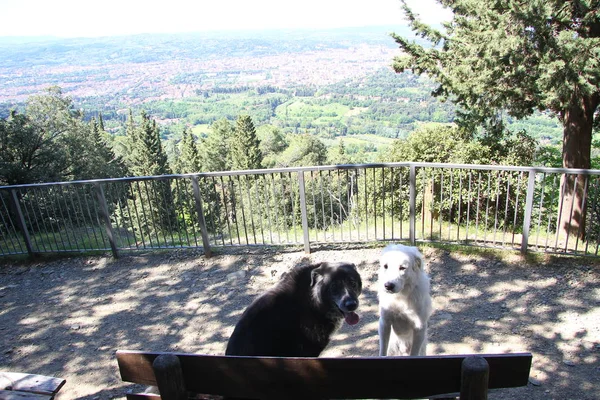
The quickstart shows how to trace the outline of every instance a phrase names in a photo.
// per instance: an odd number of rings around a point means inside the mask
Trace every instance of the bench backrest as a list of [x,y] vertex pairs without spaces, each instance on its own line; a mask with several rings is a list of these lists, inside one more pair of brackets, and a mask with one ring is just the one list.
[[[483,355],[479,357],[455,355],[447,356],[401,357],[318,358],[247,357],[129,351],[117,351],[117,358],[121,375],[124,381],[160,387],[164,400],[177,397],[165,396],[166,392],[176,393],[180,385],[190,392],[240,398],[269,399],[335,399],[394,398],[398,399],[428,397],[449,393],[465,391],[463,360],[474,361],[475,369],[486,361],[489,366],[489,376],[486,372],[483,390],[523,386],[527,385],[532,358],[531,353]],[[160,362],[152,364],[161,355]],[[133,399],[144,397],[128,396]]]

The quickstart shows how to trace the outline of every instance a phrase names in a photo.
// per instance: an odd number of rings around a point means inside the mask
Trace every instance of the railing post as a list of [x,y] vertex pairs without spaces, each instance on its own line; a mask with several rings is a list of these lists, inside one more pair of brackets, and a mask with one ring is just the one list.
[[192,176],[191,178],[193,189],[194,196],[195,200],[196,210],[198,214],[198,219],[200,226],[202,240],[203,244],[204,252],[206,258],[210,258],[212,256],[206,223],[204,216],[203,205],[199,188],[198,180],[197,176]]
[[409,187],[410,185],[409,196],[409,238],[411,246],[415,246],[416,242],[416,184],[416,169],[415,165],[411,164],[410,166]]
[[15,189],[11,189],[10,194],[11,192],[10,200],[12,204],[13,209],[16,213],[18,226],[23,236],[28,253],[31,256],[35,255],[32,247],[31,238],[27,229],[26,223],[17,197]]
[[524,218],[523,225],[523,229],[521,247],[521,253],[525,254],[527,251],[529,241],[529,237],[533,204],[535,185],[535,178],[536,174],[535,170],[530,170],[529,173],[527,190],[526,197],[526,202]]
[[300,196],[300,202],[302,222],[303,233],[304,249],[305,253],[309,254],[311,250],[310,249],[310,243],[308,222],[306,205],[305,184],[304,175],[304,171],[298,171],[298,176]]
[[96,191],[97,198],[100,206],[100,212],[105,222],[105,227],[107,235],[110,245],[112,253],[114,258],[118,258],[118,252],[115,241],[114,237],[114,233],[108,210],[108,208],[103,189],[102,185],[98,182],[94,182],[93,185]]

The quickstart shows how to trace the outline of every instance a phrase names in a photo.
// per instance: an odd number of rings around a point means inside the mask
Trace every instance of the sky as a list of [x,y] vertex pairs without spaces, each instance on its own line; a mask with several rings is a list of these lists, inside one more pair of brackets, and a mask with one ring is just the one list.
[[[104,0],[97,2],[74,0],[0,0],[0,9],[3,15],[0,31],[0,36],[34,36],[89,37],[138,34],[143,33],[173,33],[224,30],[249,30],[292,28],[331,28],[404,24],[400,0],[302,0],[298,1],[274,0],[174,0],[163,1],[145,0]],[[412,9],[427,23],[436,23],[450,18],[450,13],[434,0],[406,0]]]

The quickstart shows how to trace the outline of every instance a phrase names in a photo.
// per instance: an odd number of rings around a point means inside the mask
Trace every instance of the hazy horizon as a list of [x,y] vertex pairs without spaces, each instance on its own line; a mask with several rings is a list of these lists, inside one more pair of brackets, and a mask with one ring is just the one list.
[[[167,6],[154,2],[105,0],[102,4],[77,2],[73,0],[56,0],[49,2],[41,0],[26,0],[18,2],[0,0],[0,4],[6,17],[0,28],[0,38],[81,38],[151,34],[201,33],[205,32],[316,29],[327,29],[400,25],[405,24],[399,0],[306,0],[301,4],[280,2],[273,0],[256,0],[252,2],[241,0],[203,1],[191,2],[183,0],[171,0]],[[449,19],[450,13],[434,0],[406,0],[410,7],[427,23],[437,23]]]

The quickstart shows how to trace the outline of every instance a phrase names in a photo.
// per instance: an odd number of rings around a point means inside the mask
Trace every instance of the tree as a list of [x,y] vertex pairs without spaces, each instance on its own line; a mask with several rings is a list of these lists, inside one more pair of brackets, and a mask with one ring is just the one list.
[[204,171],[226,171],[231,169],[231,152],[233,133],[233,128],[227,119],[222,119],[213,123],[211,127],[211,132],[208,136],[202,143],[202,163]]
[[[598,106],[600,102],[600,15],[597,2],[589,0],[548,1],[540,0],[438,0],[441,4],[450,8],[455,15],[442,31],[423,24],[402,0],[404,11],[414,31],[433,45],[428,47],[393,34],[404,54],[394,60],[394,68],[398,73],[408,70],[433,77],[439,84],[433,95],[452,98],[462,109],[458,117],[462,125],[471,127],[482,123],[491,126],[501,126],[504,111],[515,118],[523,118],[538,110],[551,110],[556,114],[564,128],[562,157],[565,168],[590,168],[590,156],[594,119],[598,123]],[[585,218],[583,184],[574,187],[576,181],[585,182],[584,177],[571,176],[563,180],[564,203],[574,205],[562,207],[568,213],[560,218],[574,232],[584,232]]]
[[[130,171],[136,176],[150,176],[171,174],[171,169],[168,163],[167,156],[163,149],[160,137],[160,132],[155,120],[151,119],[143,110],[141,114],[141,122],[139,126],[135,125],[130,110],[130,118],[127,125],[127,132],[129,136],[129,145],[131,153],[128,160]],[[149,215],[150,225],[144,218],[137,220],[137,226],[141,228],[144,233],[148,234],[156,230],[166,231],[173,228],[176,222],[176,216],[170,184],[170,180],[152,180],[147,184],[150,188],[144,191],[140,190],[136,193],[140,208],[144,207],[144,215]]]
[[197,144],[194,135],[186,128],[184,128],[182,134],[182,139],[180,145],[180,155],[178,161],[178,172],[185,173],[189,173],[200,172],[202,169],[200,156]]
[[237,118],[234,134],[234,139],[232,143],[232,153],[233,169],[243,170],[252,169],[258,169],[262,168],[263,155],[260,149],[260,142],[257,136],[254,124],[250,116],[246,115],[242,115]]
[[288,148],[281,153],[277,164],[281,167],[306,166],[324,165],[327,160],[327,147],[318,138],[309,134],[292,135]]

